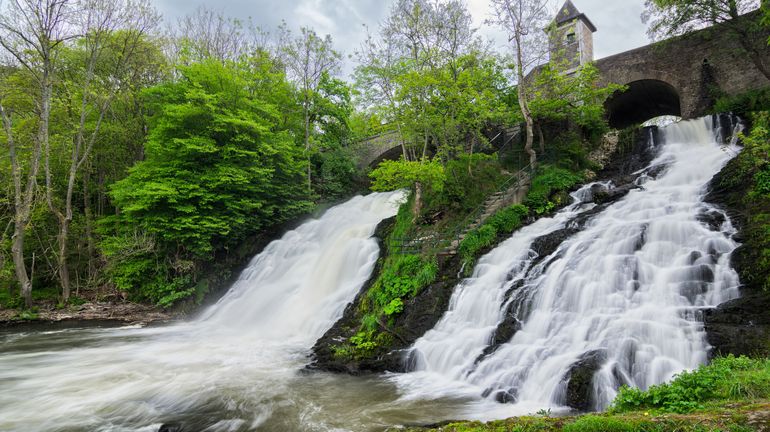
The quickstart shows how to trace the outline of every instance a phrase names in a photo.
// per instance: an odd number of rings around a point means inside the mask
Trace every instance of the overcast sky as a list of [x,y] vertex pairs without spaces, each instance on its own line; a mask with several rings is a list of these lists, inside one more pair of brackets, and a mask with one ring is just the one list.
[[[378,25],[387,15],[394,0],[152,0],[168,22],[174,22],[178,17],[191,13],[200,5],[222,11],[227,15],[240,18],[250,18],[264,30],[274,30],[284,19],[292,27],[309,26],[320,34],[331,34],[336,48],[348,56],[358,47],[365,37],[364,24],[376,32]],[[573,0],[573,4],[593,22],[598,30],[594,35],[595,58],[600,58],[648,44],[640,16],[643,9],[644,0]],[[489,13],[488,0],[465,0],[474,19],[474,24],[479,27],[482,34],[496,41],[499,50],[504,48],[505,38],[499,30],[483,24]],[[565,0],[553,0],[555,10],[562,5]],[[348,73],[352,67],[349,60],[345,69]]]

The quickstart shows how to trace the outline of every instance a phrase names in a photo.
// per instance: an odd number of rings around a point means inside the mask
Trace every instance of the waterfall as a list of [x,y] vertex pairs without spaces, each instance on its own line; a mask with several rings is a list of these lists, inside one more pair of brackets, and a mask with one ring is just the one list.
[[[343,313],[373,269],[379,253],[376,240],[371,237],[379,221],[394,215],[405,193],[395,192],[356,197],[327,211],[321,218],[306,223],[275,241],[251,261],[227,294],[195,321],[162,327],[61,330],[0,335],[0,431],[157,431],[161,423],[179,418],[185,421],[185,430],[324,430],[302,399],[314,384],[311,379],[298,384],[297,371],[304,367],[310,347]],[[286,415],[286,408],[296,405],[304,408]]]
[[[588,408],[605,409],[623,384],[643,388],[669,380],[681,371],[695,368],[707,360],[708,347],[701,319],[702,308],[713,307],[738,295],[738,276],[729,266],[730,253],[738,246],[731,238],[735,231],[725,214],[703,201],[706,184],[738,150],[733,144],[721,144],[715,135],[711,117],[670,125],[661,131],[663,143],[647,170],[657,175],[641,174],[636,181],[639,187],[587,219],[579,231],[569,237],[547,256],[539,257],[532,249],[534,240],[567,224],[587,207],[579,201],[552,216],[519,231],[479,261],[472,277],[455,288],[450,308],[435,327],[415,343],[409,358],[415,372],[393,378],[401,386],[405,398],[429,398],[443,396],[453,387],[489,400],[515,402],[528,410],[568,405],[570,378],[579,368],[593,377],[587,389]],[[493,337],[505,319],[515,324],[509,338],[494,346]],[[704,214],[720,214],[719,223],[712,227],[700,220]]]

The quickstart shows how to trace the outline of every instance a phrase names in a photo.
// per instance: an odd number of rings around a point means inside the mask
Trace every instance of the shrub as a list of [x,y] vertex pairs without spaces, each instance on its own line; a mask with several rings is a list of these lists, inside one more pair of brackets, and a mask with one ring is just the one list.
[[542,165],[533,179],[530,189],[524,200],[524,205],[537,214],[542,214],[551,211],[556,205],[551,199],[552,194],[557,191],[566,190],[577,184],[583,180],[583,176],[566,169],[557,167],[550,165]]
[[709,365],[702,366],[696,370],[679,374],[672,382],[652,386],[645,391],[636,388],[622,387],[612,405],[611,412],[623,412],[644,409],[655,409],[666,412],[687,413],[704,407],[705,402],[716,399],[731,399],[770,397],[770,360],[766,359],[756,360],[745,357],[736,357],[732,356],[717,358]]
[[711,112],[720,113],[731,112],[743,118],[748,118],[751,112],[766,110],[770,109],[770,87],[766,87],[761,89],[753,90],[748,91],[735,96],[722,96],[717,99]]

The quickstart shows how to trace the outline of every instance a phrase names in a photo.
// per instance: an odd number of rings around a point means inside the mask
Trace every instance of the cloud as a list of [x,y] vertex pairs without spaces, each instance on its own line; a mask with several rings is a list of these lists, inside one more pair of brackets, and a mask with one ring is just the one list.
[[[249,18],[264,30],[273,31],[284,19],[293,30],[304,26],[311,27],[320,35],[331,34],[336,48],[342,51],[346,59],[344,73],[349,74],[353,67],[352,60],[346,58],[357,49],[366,37],[364,24],[374,32],[378,29],[379,23],[385,19],[394,0],[175,0],[155,0],[155,4],[168,22],[173,23],[180,17],[193,12],[198,6],[203,5],[216,10],[221,10],[227,15],[243,19]],[[643,7],[643,0],[573,0],[574,5],[589,17],[599,30],[594,35],[595,55],[599,58],[648,44],[640,18]],[[508,51],[507,37],[502,30],[484,23],[490,13],[489,0],[466,0],[466,4],[481,35],[492,40],[499,51]],[[564,0],[552,0],[554,11]]]

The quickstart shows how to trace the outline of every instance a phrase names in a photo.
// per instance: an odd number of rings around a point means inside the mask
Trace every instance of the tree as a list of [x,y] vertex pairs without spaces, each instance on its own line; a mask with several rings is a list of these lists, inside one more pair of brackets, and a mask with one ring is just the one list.
[[767,47],[764,38],[760,38],[757,33],[761,28],[755,20],[737,20],[739,16],[758,8],[760,4],[759,0],[646,0],[646,9],[642,16],[643,22],[649,23],[648,34],[652,39],[658,40],[688,33],[701,28],[722,23],[727,31],[734,36],[760,72],[770,79],[770,66],[765,63],[764,57]]
[[[22,156],[20,143],[14,134],[13,123],[13,109],[7,104],[0,104],[0,113],[8,147],[14,193],[14,231],[12,237],[12,255],[17,279],[27,307],[32,305],[32,285],[26,267],[24,255],[25,230],[30,221],[34,202],[41,157],[49,148],[49,130],[55,66],[61,45],[73,36],[72,30],[66,21],[69,11],[68,0],[12,0],[5,4],[0,17],[0,45],[10,57],[9,67],[22,69],[36,85],[38,93],[33,96],[36,114],[37,130],[28,151]],[[22,183],[23,169],[27,170],[26,181]]]
[[534,135],[534,121],[529,105],[530,94],[529,90],[530,84],[525,78],[525,74],[541,61],[545,55],[547,44],[544,30],[548,23],[547,7],[549,3],[545,0],[491,0],[492,10],[491,22],[500,26],[507,31],[514,50],[514,69],[517,83],[518,103],[526,125],[526,134],[525,149],[530,157],[530,165],[534,168],[536,164],[536,153],[532,147]]
[[245,23],[242,19],[228,17],[217,11],[200,6],[193,13],[180,18],[172,32],[169,57],[183,64],[212,58],[222,62],[229,61],[236,61],[243,56],[249,56],[260,50],[268,51],[268,34],[252,24],[249,18]]
[[[624,85],[610,84],[605,87],[598,87],[599,72],[595,65],[591,63],[581,66],[573,73],[568,75],[561,72],[563,68],[559,65],[552,62],[545,65],[537,71],[531,89],[532,98],[529,105],[533,118],[535,122],[568,120],[585,129],[603,132],[607,125],[603,103],[611,95],[615,92],[624,90]],[[544,147],[542,134],[540,134],[540,145],[542,153]]]
[[179,68],[180,79],[146,91],[147,103],[152,114],[150,133],[146,145],[146,159],[131,169],[128,177],[114,184],[111,195],[121,214],[112,220],[116,232],[105,240],[102,246],[109,259],[113,279],[121,289],[166,306],[193,293],[198,269],[218,253],[236,245],[247,236],[307,210],[309,205],[303,185],[302,151],[295,144],[290,133],[281,127],[279,105],[295,103],[282,98],[289,93],[280,89],[290,86],[265,53],[258,58],[224,63],[211,59]]
[[[309,160],[311,153],[311,121],[314,97],[325,74],[332,76],[339,72],[341,61],[341,54],[333,49],[331,36],[320,37],[311,29],[302,26],[298,37],[292,37],[285,24],[281,29],[281,40],[279,44],[279,51],[287,68],[289,78],[296,82],[300,90],[303,116],[304,142],[306,156]],[[307,171],[307,183],[308,191],[312,190],[311,166],[308,162]]]
[[[49,147],[44,150],[44,164],[46,183],[46,199],[49,209],[56,217],[59,223],[57,266],[63,301],[67,302],[70,296],[71,286],[68,264],[70,226],[73,219],[73,195],[78,177],[84,165],[88,160],[101,130],[102,123],[114,99],[123,87],[133,82],[131,75],[142,71],[135,69],[134,57],[140,54],[144,38],[157,24],[159,17],[146,0],[138,2],[123,0],[83,0],[78,3],[77,14],[73,14],[72,21],[81,36],[76,40],[79,48],[74,57],[80,74],[75,75],[74,88],[68,90],[79,95],[80,103],[72,109],[78,116],[71,147],[66,176],[66,187],[61,196],[54,197],[56,191],[52,180],[51,153]],[[92,122],[88,122],[91,116],[95,116]]]
[[[461,101],[455,97],[476,92],[477,96],[483,94],[476,81],[473,88],[467,88],[470,72],[489,71],[489,45],[476,35],[477,31],[471,24],[471,17],[462,1],[433,2],[425,0],[400,0],[393,5],[389,16],[382,25],[378,39],[369,36],[356,55],[359,62],[355,75],[358,87],[362,90],[361,102],[371,110],[379,109],[385,119],[396,126],[401,142],[403,155],[406,160],[422,160],[427,156],[430,145],[440,148],[440,153],[447,155],[454,152],[447,147],[456,147],[458,142],[475,134],[470,131],[476,128],[473,123],[467,124],[457,119],[457,114],[467,109],[469,105],[459,107],[450,105],[450,99],[454,98],[453,104]],[[493,77],[485,88],[494,88],[500,82]],[[473,101],[481,106],[483,101]],[[478,113],[486,112],[479,108]]]

